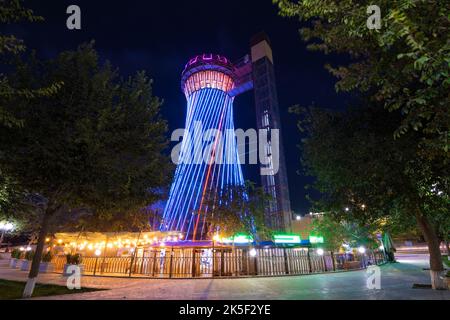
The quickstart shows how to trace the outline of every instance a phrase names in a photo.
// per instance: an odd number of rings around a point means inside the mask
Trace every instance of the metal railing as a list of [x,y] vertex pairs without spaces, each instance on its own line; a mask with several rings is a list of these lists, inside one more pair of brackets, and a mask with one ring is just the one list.
[[[365,268],[370,265],[378,265],[385,262],[385,257],[383,253],[378,251],[355,255],[351,254],[338,254],[331,252],[325,252],[321,256],[314,250],[306,248],[258,248],[254,250],[247,248],[167,248],[155,248],[144,252],[142,257],[83,257],[82,262],[84,274],[95,275],[164,278],[192,278],[262,276],[300,275],[305,274],[331,272],[342,270],[357,269]],[[63,272],[66,261],[65,256],[55,256],[53,260],[56,272]]]

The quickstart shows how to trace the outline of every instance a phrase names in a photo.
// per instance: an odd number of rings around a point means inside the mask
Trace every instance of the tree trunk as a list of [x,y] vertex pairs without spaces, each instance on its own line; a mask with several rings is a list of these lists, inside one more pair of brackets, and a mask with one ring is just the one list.
[[25,288],[23,292],[23,298],[29,298],[32,296],[36,282],[38,274],[44,246],[49,226],[50,219],[53,212],[52,212],[50,208],[47,208],[44,213],[38,237],[38,240],[36,248],[28,278]]
[[419,226],[427,243],[429,251],[430,257],[430,271],[432,288],[435,289],[447,289],[447,288],[443,274],[444,270],[440,248],[440,243],[436,231],[430,223],[428,219],[420,210],[416,210],[416,218]]
[[444,241],[446,246],[447,252],[447,256],[449,256],[450,258],[450,242],[447,240]]

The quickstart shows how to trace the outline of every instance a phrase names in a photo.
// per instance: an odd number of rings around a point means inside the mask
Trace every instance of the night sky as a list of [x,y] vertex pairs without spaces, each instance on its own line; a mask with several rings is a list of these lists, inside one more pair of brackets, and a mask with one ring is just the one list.
[[[234,61],[249,53],[249,41],[252,35],[263,30],[268,34],[272,42],[282,125],[292,206],[294,212],[303,214],[309,211],[309,204],[305,198],[304,186],[311,182],[311,178],[300,175],[300,150],[297,146],[300,142],[301,137],[296,127],[296,117],[288,113],[288,108],[296,104],[307,106],[312,104],[335,109],[343,109],[347,98],[334,92],[335,79],[322,67],[327,63],[337,64],[343,58],[307,51],[297,32],[301,25],[296,19],[283,18],[277,15],[277,9],[270,0],[184,1],[149,1],[137,0],[117,1],[41,0],[37,1],[26,1],[27,5],[47,20],[42,23],[7,27],[7,31],[13,32],[25,41],[29,48],[37,49],[38,54],[44,58],[54,57],[59,51],[74,49],[80,44],[94,39],[101,58],[109,60],[125,76],[144,69],[154,81],[154,93],[164,99],[163,114],[169,122],[170,131],[184,126],[185,112],[185,98],[180,89],[180,75],[188,59],[199,53],[216,53],[224,55]],[[256,128],[252,91],[235,99],[235,128]],[[66,8],[72,4],[80,5],[82,12],[82,31],[73,31],[66,29]],[[245,166],[244,171],[245,178],[259,182],[258,168]]]

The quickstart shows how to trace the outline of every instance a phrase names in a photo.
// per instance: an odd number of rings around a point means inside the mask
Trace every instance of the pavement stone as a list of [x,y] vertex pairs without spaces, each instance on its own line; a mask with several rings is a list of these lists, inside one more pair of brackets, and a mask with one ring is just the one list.
[[[34,299],[80,300],[134,299],[157,300],[163,299],[171,300],[283,300],[336,299],[340,300],[407,299],[423,299],[450,300],[450,291],[437,291],[429,289],[413,289],[412,285],[416,283],[425,284],[430,283],[429,273],[422,269],[428,267],[428,256],[421,254],[404,254],[397,257],[399,263],[385,265],[381,267],[381,290],[368,290],[366,284],[367,275],[365,270],[329,274],[260,278],[220,279],[154,279],[118,278],[83,276],[81,283],[83,287],[100,288],[109,290],[85,293],[36,298]],[[27,273],[9,268],[5,263],[0,263],[0,278],[12,280],[25,281]],[[37,282],[64,285],[67,279],[58,274],[40,274]]]

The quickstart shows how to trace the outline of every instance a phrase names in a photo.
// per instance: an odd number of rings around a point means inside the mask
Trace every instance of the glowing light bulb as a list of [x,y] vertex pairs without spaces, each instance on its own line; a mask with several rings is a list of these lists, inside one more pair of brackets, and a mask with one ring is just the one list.
[[317,254],[322,256],[324,254],[324,250],[322,248],[318,248],[320,249],[317,249]]

